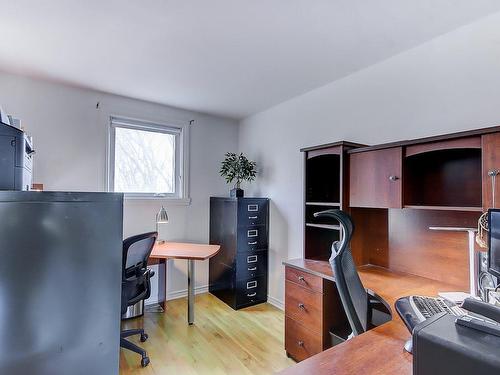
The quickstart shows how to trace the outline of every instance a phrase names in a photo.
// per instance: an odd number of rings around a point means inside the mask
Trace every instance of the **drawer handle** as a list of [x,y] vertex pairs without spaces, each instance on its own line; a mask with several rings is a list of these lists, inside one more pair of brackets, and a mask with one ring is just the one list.
[[259,217],[257,216],[250,216],[247,218],[251,220],[252,219],[256,219]]
[[257,269],[257,267],[252,267],[254,268],[248,268],[248,271],[256,271]]
[[257,286],[257,281],[250,281],[252,282],[247,282],[247,289],[249,289],[256,288]]
[[248,245],[255,245],[259,242],[256,241],[252,241],[254,242],[248,242]]
[[389,175],[389,180],[392,181],[396,181],[400,178],[399,177],[395,175],[391,175],[390,177]]
[[250,204],[252,205],[248,205],[247,208],[248,212],[254,212],[258,211],[259,207],[258,204]]
[[303,347],[304,346],[304,342],[302,341],[298,341],[298,343],[297,343],[299,347]]
[[303,276],[299,276],[298,279],[298,281],[303,282],[305,282],[305,280]]
[[298,305],[298,309],[299,307],[300,309],[305,310],[305,307],[303,303],[299,303]]
[[258,235],[258,230],[248,230],[247,233],[247,237],[257,237]]
[[258,294],[255,292],[254,293],[248,294],[246,295],[249,297],[254,297]]
[[253,256],[248,256],[247,259],[247,263],[252,263],[257,262],[258,258],[258,256],[256,255],[251,255]]

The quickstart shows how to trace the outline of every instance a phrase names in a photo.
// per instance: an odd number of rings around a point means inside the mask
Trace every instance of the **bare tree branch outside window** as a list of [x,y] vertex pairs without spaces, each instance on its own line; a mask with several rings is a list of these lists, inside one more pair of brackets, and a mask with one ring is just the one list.
[[118,192],[131,193],[175,193],[175,135],[171,134],[144,130],[115,127],[115,133],[114,190]]

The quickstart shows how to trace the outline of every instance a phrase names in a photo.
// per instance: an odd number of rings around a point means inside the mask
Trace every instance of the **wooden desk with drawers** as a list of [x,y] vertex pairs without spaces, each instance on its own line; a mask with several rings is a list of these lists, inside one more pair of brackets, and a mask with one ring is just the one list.
[[286,285],[285,310],[286,318],[286,349],[288,354],[301,362],[281,372],[280,375],[327,374],[411,374],[413,357],[404,351],[403,347],[410,334],[394,309],[394,302],[400,297],[410,295],[436,295],[440,291],[456,291],[456,286],[418,276],[392,271],[376,266],[361,266],[358,270],[364,286],[376,292],[392,307],[392,321],[385,324],[332,348],[322,351],[329,338],[328,331],[337,320],[345,319],[338,301],[332,271],[328,262],[303,259],[285,261]]
[[480,215],[492,206],[493,190],[500,197],[500,184],[492,185],[492,178],[500,174],[500,126],[463,132],[369,146],[344,141],[303,148],[304,160],[304,239],[302,259],[285,262],[286,283],[285,288],[285,348],[288,355],[301,362],[284,374],[333,373],[398,374],[411,372],[410,357],[403,353],[403,344],[410,336],[394,310],[392,321],[330,349],[329,329],[345,327],[346,320],[328,261],[332,243],[341,240],[343,234],[338,222],[332,219],[314,216],[317,212],[333,209],[340,209],[350,214],[356,227],[349,246],[365,287],[380,295],[392,308],[397,298],[413,294],[436,295],[438,291],[469,291],[470,273],[477,270],[469,262],[467,234],[462,232],[429,230],[433,227],[476,228]]

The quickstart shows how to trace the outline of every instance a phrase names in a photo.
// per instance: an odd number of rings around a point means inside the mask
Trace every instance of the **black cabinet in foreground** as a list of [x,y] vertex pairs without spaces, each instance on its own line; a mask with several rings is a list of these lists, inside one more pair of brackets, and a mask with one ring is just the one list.
[[107,193],[32,192],[25,191],[12,192],[2,191],[0,195],[0,334],[0,374],[19,375],[33,374],[40,375],[119,375],[122,256],[123,194]]

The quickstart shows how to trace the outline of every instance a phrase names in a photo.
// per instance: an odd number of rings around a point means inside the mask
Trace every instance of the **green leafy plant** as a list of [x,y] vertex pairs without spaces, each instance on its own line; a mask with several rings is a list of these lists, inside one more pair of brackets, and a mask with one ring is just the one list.
[[222,162],[220,171],[220,175],[225,178],[227,183],[231,183],[236,180],[235,188],[239,189],[241,181],[251,181],[255,180],[257,172],[256,169],[256,162],[248,160],[246,156],[242,153],[238,154],[229,152],[225,154],[225,158]]

